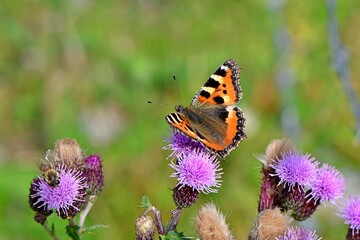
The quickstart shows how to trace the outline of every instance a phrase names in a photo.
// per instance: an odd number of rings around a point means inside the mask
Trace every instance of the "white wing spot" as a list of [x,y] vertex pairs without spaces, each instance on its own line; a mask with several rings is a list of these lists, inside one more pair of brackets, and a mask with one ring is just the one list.
[[203,90],[210,93],[211,94],[216,90],[212,87],[202,87],[202,91]]

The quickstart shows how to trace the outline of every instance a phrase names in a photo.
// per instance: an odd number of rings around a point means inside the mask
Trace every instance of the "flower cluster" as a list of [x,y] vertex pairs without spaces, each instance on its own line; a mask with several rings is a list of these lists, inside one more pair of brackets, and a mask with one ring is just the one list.
[[35,221],[44,224],[47,218],[51,213],[56,212],[58,216],[64,219],[72,219],[82,210],[87,200],[89,195],[97,195],[101,191],[104,184],[104,179],[102,171],[102,165],[100,157],[96,155],[84,156],[78,143],[72,139],[65,138],[56,142],[54,150],[49,150],[46,155],[45,159],[41,160],[39,167],[42,175],[33,179],[30,188],[29,199],[30,207],[36,212],[35,217]]
[[[278,207],[284,211],[292,211],[292,217],[296,220],[302,221],[310,216],[322,202],[329,202],[336,205],[336,200],[341,198],[345,189],[345,181],[341,173],[331,166],[324,164],[320,167],[318,162],[308,154],[303,154],[295,150],[287,139],[273,141],[268,148],[269,149],[276,149],[276,152],[272,151],[273,158],[270,158],[265,154],[266,161],[263,161],[264,165],[262,169],[263,179],[263,185],[261,190],[259,206],[259,211],[271,208]],[[282,147],[275,147],[271,145],[285,146],[286,151],[283,151]]]
[[[328,203],[339,207],[339,201],[343,196],[346,187],[344,178],[338,170],[326,163],[320,164],[313,156],[297,151],[289,139],[274,140],[268,145],[264,155],[259,158],[262,163],[261,177],[262,181],[258,205],[258,215],[248,235],[249,240],[269,239],[284,240],[321,240],[314,230],[291,226],[293,220],[302,221],[310,217],[321,204]],[[176,226],[182,210],[193,205],[196,201],[200,193],[216,193],[221,186],[221,177],[222,173],[221,162],[217,161],[216,156],[210,152],[198,142],[194,141],[190,138],[179,133],[175,133],[167,139],[168,145],[163,148],[172,151],[168,158],[170,161],[169,166],[175,171],[169,176],[177,179],[177,183],[173,189],[173,200],[177,208],[171,212],[172,218],[166,226],[162,224],[160,211],[151,205],[149,201],[144,201],[146,209],[145,213],[137,220],[136,229],[137,239],[154,239],[154,222],[159,235],[175,234],[175,239],[180,239],[185,236],[176,232]],[[224,215],[212,204],[205,204],[194,219],[196,231],[201,239],[226,239],[231,240],[235,239],[226,223]],[[353,197],[347,201],[339,214],[349,226],[346,238],[350,240],[360,239],[360,197]],[[145,215],[150,211],[154,213],[154,221]]]
[[[345,186],[345,181],[341,173],[333,167],[326,164],[320,165],[316,159],[309,154],[303,154],[295,149],[290,140],[286,139],[272,141],[268,146],[261,160],[263,164],[262,171],[262,183],[258,208],[259,213],[268,209],[280,208],[282,213],[288,211],[293,219],[300,221],[304,220],[310,217],[321,203],[328,202],[336,206],[338,200],[343,197]],[[301,228],[290,228],[276,238],[283,240],[289,239],[318,239],[315,233]]]

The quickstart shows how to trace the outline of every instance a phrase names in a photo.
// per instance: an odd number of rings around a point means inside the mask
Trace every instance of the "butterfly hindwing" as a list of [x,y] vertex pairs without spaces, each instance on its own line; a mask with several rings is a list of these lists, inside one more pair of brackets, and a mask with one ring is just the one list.
[[239,81],[240,80],[239,76],[240,68],[234,60],[230,59],[222,64],[210,77],[204,85],[194,97],[190,105],[196,106],[204,104],[217,105],[222,105],[226,106],[235,104],[240,100],[242,96],[242,92]]
[[173,127],[173,130],[178,131],[187,135],[195,140],[198,140],[198,136],[194,131],[194,130],[190,125],[189,120],[182,114],[178,112],[174,113],[172,113],[167,115],[166,117],[166,121]]

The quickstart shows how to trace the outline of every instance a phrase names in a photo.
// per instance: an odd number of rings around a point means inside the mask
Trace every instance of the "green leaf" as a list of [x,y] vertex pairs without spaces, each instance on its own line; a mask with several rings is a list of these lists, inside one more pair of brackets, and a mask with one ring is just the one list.
[[66,228],[66,234],[74,240],[80,240],[80,236],[78,234],[79,226],[73,226],[67,225]]
[[162,240],[189,240],[193,238],[191,238],[185,237],[183,233],[181,232],[171,231],[169,232],[165,235],[161,235],[160,238]]
[[149,196],[143,195],[142,200],[141,198],[141,203],[140,203],[142,208],[148,209],[148,208],[152,207],[152,205],[149,198],[147,197]]

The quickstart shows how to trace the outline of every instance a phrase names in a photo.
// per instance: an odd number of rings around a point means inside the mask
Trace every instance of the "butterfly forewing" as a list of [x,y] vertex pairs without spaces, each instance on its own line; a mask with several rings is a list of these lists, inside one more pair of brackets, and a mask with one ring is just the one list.
[[196,106],[204,104],[213,105],[221,105],[226,106],[236,104],[240,100],[242,95],[242,91],[239,83],[240,79],[239,76],[240,68],[234,60],[230,59],[218,68],[210,77],[199,91],[194,97],[190,105]]

